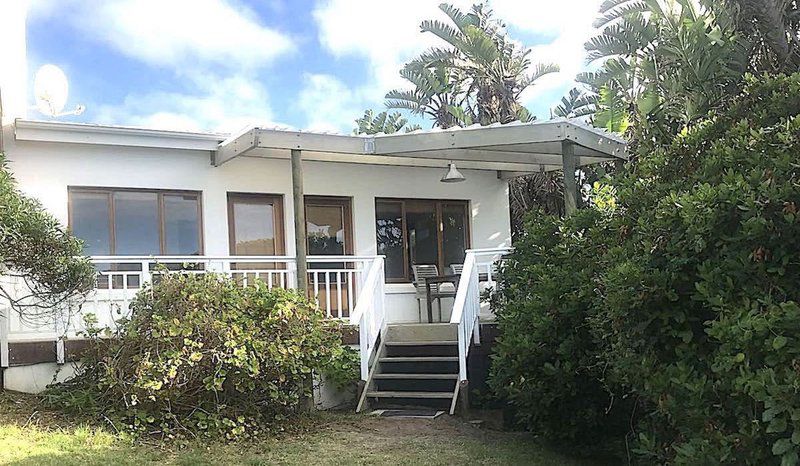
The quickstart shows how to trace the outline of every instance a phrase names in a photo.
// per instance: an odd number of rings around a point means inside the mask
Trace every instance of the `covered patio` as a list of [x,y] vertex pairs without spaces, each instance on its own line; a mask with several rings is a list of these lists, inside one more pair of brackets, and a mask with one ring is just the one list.
[[[445,169],[453,163],[456,168],[495,171],[499,179],[509,179],[534,173],[564,170],[565,206],[568,214],[580,205],[580,191],[575,174],[580,167],[609,161],[627,161],[626,144],[622,138],[576,120],[558,119],[543,122],[499,124],[487,126],[474,125],[466,128],[435,129],[405,133],[366,135],[343,135],[261,128],[251,128],[222,142],[213,157],[212,165],[221,166],[239,157],[250,157],[291,159],[294,211],[296,256],[298,267],[298,277],[305,277],[306,237],[306,224],[304,216],[303,161],[318,161],[378,165],[440,168]],[[301,281],[297,285],[303,289],[308,284]]]

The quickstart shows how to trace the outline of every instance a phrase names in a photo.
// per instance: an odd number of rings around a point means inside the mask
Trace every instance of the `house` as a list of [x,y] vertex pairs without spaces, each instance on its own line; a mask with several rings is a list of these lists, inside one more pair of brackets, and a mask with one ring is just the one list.
[[[97,288],[76,314],[61,313],[49,322],[25,322],[0,301],[0,363],[6,388],[36,392],[54,378],[68,376],[70,355],[80,346],[81,314],[94,313],[102,324],[114,325],[138,289],[152,278],[159,263],[173,270],[212,271],[238,277],[245,285],[258,278],[268,285],[304,289],[330,318],[347,320],[357,328],[363,386],[359,409],[369,400],[392,399],[446,404],[453,412],[460,388],[467,387],[469,349],[480,342],[480,322],[492,320],[488,307],[480,302],[480,290],[493,285],[494,265],[510,248],[509,179],[531,173],[556,170],[574,173],[577,166],[626,158],[624,142],[595,128],[567,120],[426,131],[388,135],[338,135],[255,127],[234,135],[189,132],[23,119],[20,112],[3,114],[3,150],[22,191],[34,198],[85,242],[85,250],[98,270]],[[426,265],[453,282],[432,285],[443,297],[429,307],[428,292],[413,280],[416,265]],[[574,175],[566,177],[566,204],[574,209],[579,198]],[[20,97],[4,88],[3,96]]]
[[[81,310],[95,313],[102,323],[111,325],[139,287],[150,278],[156,264],[223,272],[249,281],[259,277],[271,286],[305,287],[329,317],[349,320],[360,327],[364,382],[369,379],[371,356],[386,339],[378,337],[391,324],[441,321],[449,329],[433,340],[453,342],[452,365],[466,378],[465,358],[479,319],[491,319],[479,302],[480,288],[492,283],[492,264],[510,247],[508,180],[514,176],[624,157],[624,144],[601,131],[564,120],[388,135],[352,136],[254,128],[235,136],[17,119],[5,144],[6,156],[22,190],[35,198],[86,243],[85,250],[99,269],[98,289]],[[3,368],[46,362],[62,363],[82,326],[77,316],[44,326],[29,326],[7,311],[0,349]],[[414,265],[434,265],[439,273],[459,271],[458,285],[431,315],[414,282]],[[453,162],[465,179],[458,183],[441,182]],[[6,386],[16,383],[13,369],[5,371]]]

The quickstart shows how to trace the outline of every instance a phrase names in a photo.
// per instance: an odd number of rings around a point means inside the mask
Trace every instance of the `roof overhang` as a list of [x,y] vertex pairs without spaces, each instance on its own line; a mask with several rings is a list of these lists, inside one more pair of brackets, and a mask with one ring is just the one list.
[[578,167],[613,160],[627,160],[626,144],[623,139],[578,121],[561,119],[541,122],[469,127],[404,133],[352,136],[258,128],[252,128],[231,137],[221,143],[213,158],[214,165],[218,166],[238,157],[289,158],[291,150],[302,150],[304,160],[406,166],[441,167],[453,161],[459,168],[500,171],[506,177],[520,176],[529,173],[562,169],[562,141],[572,142]]
[[217,151],[221,142],[225,140],[225,135],[218,134],[162,130],[142,128],[49,121],[16,119],[14,126],[15,139],[20,141],[117,146],[206,151],[206,153]]

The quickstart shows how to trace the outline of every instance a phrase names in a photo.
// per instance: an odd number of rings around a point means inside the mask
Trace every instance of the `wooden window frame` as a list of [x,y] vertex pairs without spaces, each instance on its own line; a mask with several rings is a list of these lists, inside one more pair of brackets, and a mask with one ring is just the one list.
[[465,250],[471,248],[472,240],[472,233],[470,201],[466,200],[452,199],[403,198],[375,197],[375,208],[377,213],[377,203],[391,203],[400,205],[401,215],[401,228],[403,251],[403,264],[404,276],[400,278],[386,278],[387,283],[413,283],[413,277],[409,271],[410,267],[410,249],[406,226],[407,224],[406,203],[411,202],[429,202],[434,204],[437,226],[437,249],[438,253],[437,262],[437,266],[440,274],[445,272],[444,256],[443,225],[443,206],[450,205],[463,206],[465,218]]
[[275,230],[275,256],[284,256],[286,253],[283,202],[283,195],[279,194],[245,193],[239,192],[227,192],[227,199],[228,220],[229,256],[246,257],[248,255],[239,255],[235,253],[235,216],[233,207],[234,201],[253,201],[250,203],[259,204],[264,203],[259,201],[270,200],[273,207],[273,222]]
[[68,228],[72,230],[74,223],[73,193],[101,194],[106,196],[108,209],[109,233],[109,255],[130,256],[149,255],[147,254],[121,255],[116,253],[115,203],[113,202],[114,194],[120,192],[157,194],[157,211],[159,242],[159,255],[166,256],[166,237],[164,209],[164,197],[171,195],[179,196],[190,195],[197,197],[198,231],[198,256],[204,255],[205,248],[204,233],[203,202],[202,191],[163,189],[116,187],[68,186]]
[[[352,212],[352,198],[348,197],[315,195],[306,195],[304,198],[304,206],[307,220],[308,218],[308,206],[327,207],[343,207],[343,226],[345,230],[345,244],[344,255],[353,255],[354,247]],[[306,240],[307,248],[309,247],[308,240],[308,233]]]

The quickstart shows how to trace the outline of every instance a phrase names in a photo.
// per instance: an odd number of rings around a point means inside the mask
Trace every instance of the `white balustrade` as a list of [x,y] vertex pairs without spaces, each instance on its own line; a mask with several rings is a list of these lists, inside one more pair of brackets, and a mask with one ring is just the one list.
[[[94,313],[99,327],[114,328],[118,319],[129,316],[131,302],[143,285],[165,273],[200,274],[211,272],[233,277],[245,287],[257,283],[265,285],[269,288],[297,288],[296,263],[294,257],[278,256],[156,256],[144,257],[122,256],[96,256],[89,258],[97,270],[96,286],[76,313],[66,309],[53,313],[45,320],[25,320],[0,301],[0,364],[7,365],[8,342],[41,341],[57,341],[58,360],[63,361],[63,338],[75,337],[85,330],[84,315]],[[357,307],[370,270],[374,270],[376,260],[380,258],[380,299],[383,295],[383,258],[356,256],[308,256],[309,293],[316,301],[329,319],[350,319]],[[7,290],[9,284],[21,288],[13,277],[1,277]],[[371,302],[377,298],[371,294],[367,300]],[[376,291],[374,283],[370,291]]]
[[496,287],[496,267],[501,258],[510,252],[511,248],[493,248],[491,249],[477,249],[467,250],[455,298],[450,323],[457,325],[459,360],[459,383],[467,381],[467,359],[470,347],[472,342],[480,343],[480,333],[479,318],[481,307],[481,292],[490,287]]
[[353,312],[350,316],[350,323],[359,326],[359,345],[361,368],[360,366],[361,380],[366,381],[369,375],[369,364],[371,359],[375,357],[375,349],[381,335],[385,335],[386,321],[385,286],[384,257],[380,256],[373,259],[368,268],[368,272],[363,283],[363,291],[359,296],[359,300]]

